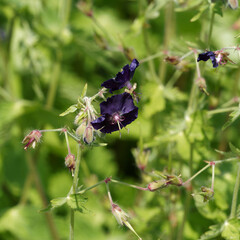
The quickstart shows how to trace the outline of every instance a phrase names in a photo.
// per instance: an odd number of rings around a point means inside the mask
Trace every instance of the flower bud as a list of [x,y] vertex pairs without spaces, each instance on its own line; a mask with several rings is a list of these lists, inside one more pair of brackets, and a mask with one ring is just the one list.
[[207,89],[207,87],[205,79],[201,77],[199,77],[198,79],[197,77],[196,83],[199,89],[207,95],[209,95],[209,94],[206,89]]
[[81,125],[80,124],[76,130],[76,134],[79,136],[83,136],[84,133],[87,126],[86,122],[83,122]]
[[85,130],[83,135],[83,139],[86,144],[89,144],[93,142],[94,138],[94,130],[92,126],[87,126]]
[[25,150],[30,147],[34,148],[36,147],[36,143],[40,142],[40,140],[42,135],[40,131],[38,130],[34,130],[32,131],[23,139],[22,143],[27,145],[24,146],[24,150]]
[[120,225],[124,225],[130,229],[138,238],[140,240],[142,240],[139,236],[135,231],[131,225],[128,221],[129,216],[128,215],[128,214],[123,211],[117,204],[112,203],[112,212],[115,217],[117,221]]
[[68,167],[71,172],[73,172],[75,168],[75,164],[76,160],[75,162],[75,156],[72,154],[68,154],[65,159],[65,163],[66,167]]
[[178,186],[182,186],[183,182],[181,178],[179,177],[181,176],[169,175],[167,177],[167,184]]
[[150,191],[154,192],[154,191],[167,187],[168,183],[165,179],[160,179],[162,180],[157,180],[153,182],[149,183],[147,187],[149,190]]
[[135,158],[136,163],[138,168],[143,171],[146,167],[149,159],[150,154],[150,150],[146,149],[145,150],[141,150],[136,148],[137,149],[133,149],[132,152]]
[[203,201],[206,202],[212,199],[214,195],[214,191],[210,188],[208,188],[204,186],[202,186],[201,189],[200,195],[202,195],[204,199]]

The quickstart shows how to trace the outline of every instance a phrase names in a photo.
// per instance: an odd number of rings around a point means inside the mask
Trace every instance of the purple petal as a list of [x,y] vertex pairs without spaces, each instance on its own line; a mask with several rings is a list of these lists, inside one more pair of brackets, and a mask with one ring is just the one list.
[[102,87],[108,88],[111,93],[112,93],[112,91],[118,90],[126,86],[127,82],[129,82],[132,78],[134,74],[135,70],[139,65],[139,62],[135,59],[131,62],[130,66],[128,65],[126,65],[124,66],[122,71],[117,73],[116,77],[108,80],[101,84]]
[[123,114],[127,113],[131,111],[135,108],[131,95],[125,92],[123,94],[115,95],[107,99],[107,101],[102,102],[100,105],[101,113],[102,115],[107,113],[111,115],[114,113],[119,112],[120,112]]
[[[91,122],[92,126],[96,129],[99,130],[104,133],[110,133],[114,131],[116,131],[124,127],[129,124],[133,121],[138,117],[138,109],[134,104],[131,95],[125,92],[125,93],[117,95],[115,95],[100,104],[101,112],[102,116],[95,120]],[[122,120],[119,121],[119,124],[112,121],[113,117],[116,113],[120,115],[122,119]]]
[[216,60],[214,52],[210,51],[207,51],[209,52],[199,54],[197,61],[198,61],[198,62],[202,60],[202,61],[206,61],[210,59],[211,59],[212,63],[214,68],[218,67],[218,64]]

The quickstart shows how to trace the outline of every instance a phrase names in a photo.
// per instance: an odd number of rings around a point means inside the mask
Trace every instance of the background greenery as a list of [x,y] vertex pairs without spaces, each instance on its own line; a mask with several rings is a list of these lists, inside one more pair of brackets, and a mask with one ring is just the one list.
[[[139,101],[139,118],[129,126],[130,134],[123,129],[121,139],[118,132],[108,135],[96,141],[109,143],[107,147],[85,147],[80,169],[80,183],[87,187],[109,176],[122,181],[138,185],[145,186],[154,179],[138,170],[132,152],[143,140],[144,147],[149,149],[150,153],[147,171],[158,170],[181,175],[184,181],[204,166],[204,160],[216,160],[223,157],[214,150],[228,151],[230,142],[236,146],[240,146],[238,119],[224,131],[222,127],[228,120],[229,110],[218,113],[210,110],[218,109],[237,108],[240,83],[239,56],[238,51],[230,50],[230,57],[235,63],[213,69],[211,62],[200,62],[201,72],[206,81],[209,97],[198,89],[196,83],[197,76],[194,54],[188,55],[180,65],[174,66],[163,61],[166,56],[183,56],[194,48],[202,52],[236,46],[239,42],[238,35],[240,27],[239,9],[233,10],[228,6],[226,1],[190,0],[129,0],[107,1],[101,0],[89,1],[61,0],[57,1],[35,0],[0,0],[0,187],[0,239],[9,240],[68,239],[69,231],[69,209],[65,206],[46,214],[38,212],[54,198],[66,196],[72,184],[72,177],[64,163],[67,152],[64,136],[57,133],[45,133],[36,150],[24,151],[21,142],[25,135],[33,129],[49,129],[67,126],[73,128],[74,113],[64,117],[58,117],[65,109],[76,102],[86,82],[89,96],[94,95],[100,88],[102,82],[112,77],[135,57],[141,62],[132,80],[138,84]],[[190,193],[199,192],[202,185],[211,186],[211,173],[209,169],[197,177],[189,188],[170,187],[156,192],[143,192],[119,185],[110,184],[113,199],[132,216],[131,222],[135,229],[143,239],[200,239],[239,239],[240,226],[237,214],[229,224],[230,228],[224,228],[222,224],[228,219],[237,171],[237,162],[220,164],[216,168],[214,199],[204,204],[192,198]],[[135,239],[134,235],[125,228],[120,228],[112,215],[104,186],[100,186],[86,194],[88,198],[87,208],[91,211],[86,214],[76,214],[75,231],[76,239],[100,240]],[[204,234],[211,225],[216,225],[211,234]],[[72,140],[71,146],[72,152],[77,148]]]

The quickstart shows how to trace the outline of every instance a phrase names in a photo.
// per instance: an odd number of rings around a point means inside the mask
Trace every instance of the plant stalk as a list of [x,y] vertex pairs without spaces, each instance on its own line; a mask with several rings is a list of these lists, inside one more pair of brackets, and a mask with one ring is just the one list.
[[233,196],[232,201],[231,210],[230,217],[228,218],[232,219],[230,218],[234,218],[236,217],[237,203],[238,195],[240,184],[240,163],[238,163],[238,168],[236,180],[234,188]]

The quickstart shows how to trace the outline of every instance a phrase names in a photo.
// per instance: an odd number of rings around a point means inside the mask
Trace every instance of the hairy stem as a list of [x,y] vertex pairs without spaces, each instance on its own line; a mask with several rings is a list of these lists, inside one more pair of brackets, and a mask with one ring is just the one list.
[[231,211],[229,219],[230,217],[230,219],[236,217],[237,202],[239,189],[240,185],[240,163],[238,163],[238,168],[236,180],[234,188],[233,196],[232,200]]
[[[74,174],[72,189],[73,190],[73,194],[75,194],[77,193],[77,189],[79,176],[79,172],[81,157],[81,146],[82,145],[78,144],[77,155],[76,164]],[[74,211],[75,210],[71,209],[70,214],[70,235],[69,239],[72,240],[74,240]]]

